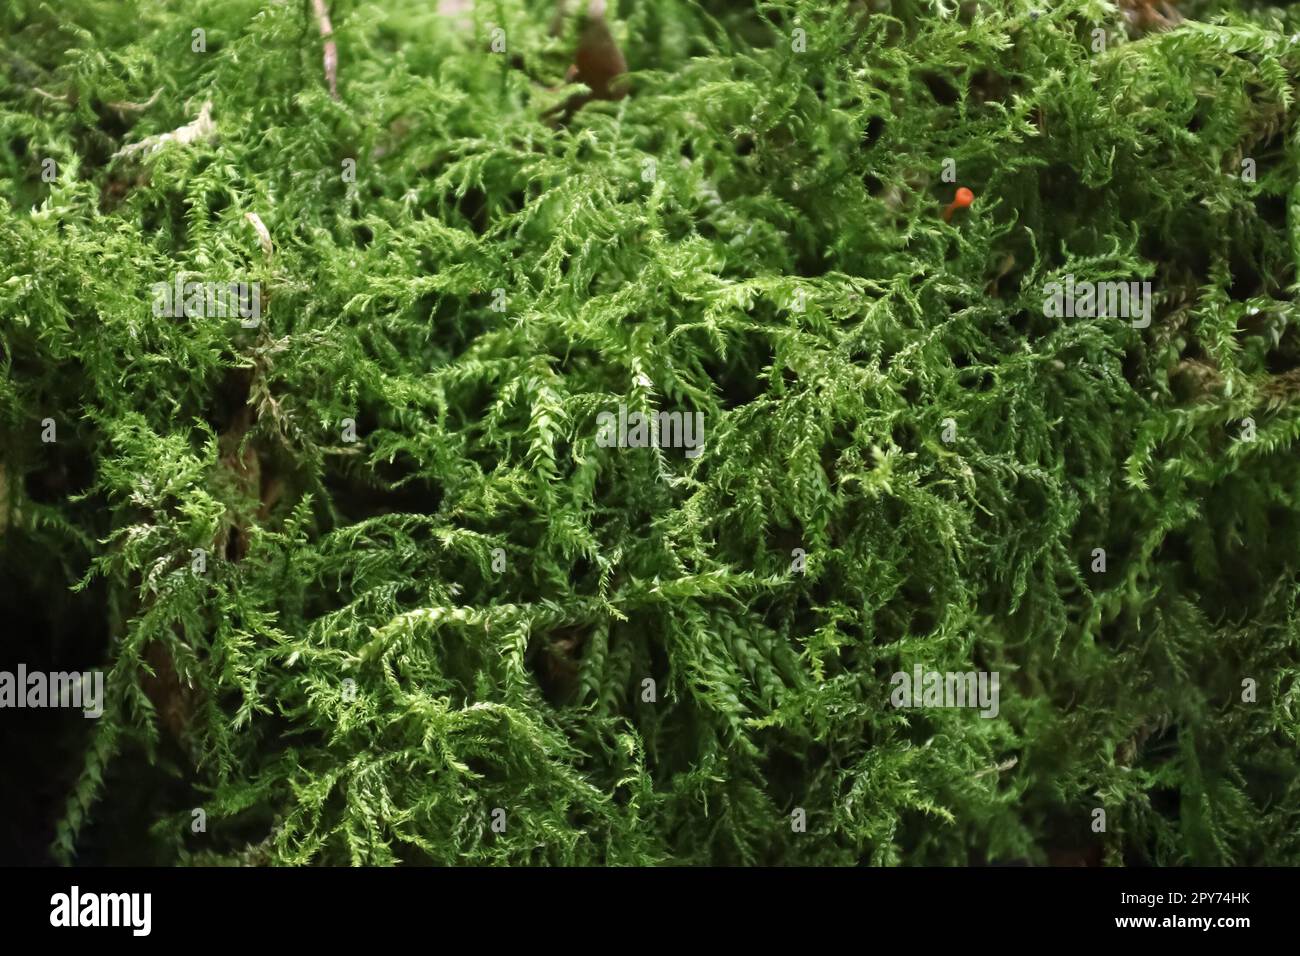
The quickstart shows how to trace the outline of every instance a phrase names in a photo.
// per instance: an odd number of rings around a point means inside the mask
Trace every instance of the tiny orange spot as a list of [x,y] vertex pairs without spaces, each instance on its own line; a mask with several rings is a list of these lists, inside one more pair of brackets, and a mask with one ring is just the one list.
[[955,193],[954,200],[944,209],[943,218],[947,221],[951,221],[952,214],[959,208],[964,208],[968,207],[972,204],[974,197],[973,191],[966,187],[959,187]]

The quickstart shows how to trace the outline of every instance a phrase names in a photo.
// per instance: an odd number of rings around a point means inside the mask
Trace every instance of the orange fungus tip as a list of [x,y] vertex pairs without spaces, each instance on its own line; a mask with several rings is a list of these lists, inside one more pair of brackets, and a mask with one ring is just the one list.
[[953,214],[956,209],[970,206],[974,198],[973,192],[968,188],[964,187],[959,187],[956,191],[953,201],[944,209],[943,215],[944,221],[950,221]]

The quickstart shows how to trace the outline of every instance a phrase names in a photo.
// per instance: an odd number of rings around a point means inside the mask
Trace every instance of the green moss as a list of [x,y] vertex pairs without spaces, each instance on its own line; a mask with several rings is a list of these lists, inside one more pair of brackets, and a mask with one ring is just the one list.
[[[481,4],[462,28],[426,0],[331,3],[340,99],[330,99],[311,4],[232,0],[192,3],[10,0],[0,18],[0,589],[45,615],[13,638],[15,658],[40,662],[50,633],[78,626],[88,635],[75,666],[107,669],[108,708],[91,733],[69,738],[55,858],[177,862],[959,864],[985,862],[1300,863],[1297,757],[1300,332],[1296,320],[1298,17],[1194,3],[1177,29],[1141,34],[1101,2],[922,3],[611,3],[611,24],[633,73],[625,99],[589,102],[560,124],[543,115],[565,101],[577,22],[552,35],[550,5],[513,0]],[[891,706],[889,679],[915,667],[1000,674],[1001,712]],[[1152,282],[1152,322],[1045,315],[1045,286],[1064,280]],[[703,450],[602,447],[598,421],[617,408],[704,414]],[[154,286],[188,280],[260,283],[262,319],[155,316]],[[186,142],[121,152],[194,122],[207,101],[213,126]],[[942,218],[957,183],[975,191],[973,207]]]

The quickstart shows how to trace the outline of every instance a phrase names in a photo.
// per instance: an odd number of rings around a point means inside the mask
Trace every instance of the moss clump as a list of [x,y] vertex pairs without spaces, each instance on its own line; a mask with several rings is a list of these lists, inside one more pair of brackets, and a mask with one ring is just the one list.
[[[631,73],[594,98],[564,78],[587,24],[531,0],[501,0],[443,13],[426,0],[330,3],[339,97],[331,96],[313,4],[251,1],[10,3],[0,13],[0,583],[13,661],[107,672],[104,717],[53,721],[14,758],[38,777],[19,855],[91,862],[960,864],[986,862],[1300,863],[1299,666],[1300,339],[1294,297],[1300,242],[1297,13],[1184,3],[1182,23],[1158,23],[1099,2],[869,3],[610,3],[609,25]],[[892,706],[891,675],[916,668],[1000,675],[997,718],[964,708]],[[1063,283],[1151,282],[1151,321],[1049,313],[1044,289]],[[634,447],[636,413],[703,415],[698,447]],[[237,282],[260,291],[257,321],[190,296],[183,283]],[[974,204],[943,219],[957,184],[974,190]],[[159,287],[181,281],[182,305],[156,309]]]

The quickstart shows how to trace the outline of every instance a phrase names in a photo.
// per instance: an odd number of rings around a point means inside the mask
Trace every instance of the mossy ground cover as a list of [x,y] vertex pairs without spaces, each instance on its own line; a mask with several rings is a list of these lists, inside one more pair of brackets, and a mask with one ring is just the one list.
[[[442,5],[423,0],[6,1],[0,20],[0,599],[5,667],[105,671],[104,715],[5,709],[5,858],[105,863],[928,864],[1244,864],[1300,862],[1300,457],[1300,331],[1295,296],[1300,251],[1300,14],[1255,3],[949,2],[611,2],[605,19],[628,70],[603,91],[569,71],[592,20],[531,0]],[[918,668],[999,675],[997,716],[958,706],[894,707],[892,677]],[[1045,289],[1064,283],[1151,283],[1148,321],[1047,307]],[[185,282],[256,287],[257,316],[189,297]],[[678,414],[675,447],[636,446],[635,415]],[[327,76],[320,12],[327,6],[337,67]],[[944,214],[960,185],[975,201]]]

